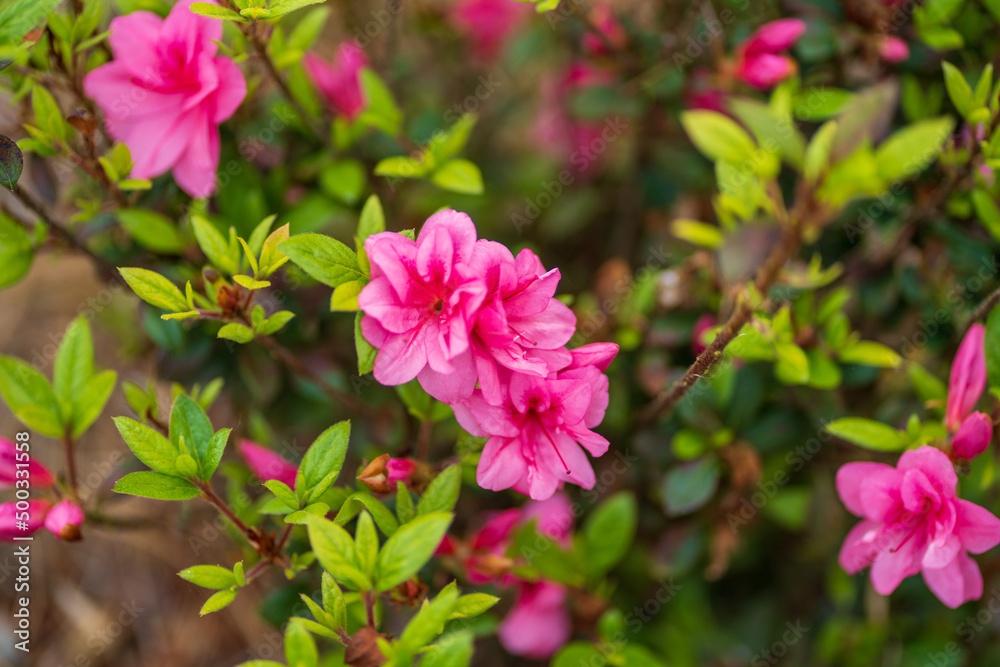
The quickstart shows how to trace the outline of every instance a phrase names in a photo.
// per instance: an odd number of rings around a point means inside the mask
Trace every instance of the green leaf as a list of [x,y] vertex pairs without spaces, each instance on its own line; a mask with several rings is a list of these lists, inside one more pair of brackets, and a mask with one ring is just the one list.
[[317,648],[314,640],[301,622],[294,619],[289,623],[285,633],[285,654],[288,667],[316,667],[319,658]]
[[269,490],[285,505],[293,509],[298,509],[300,505],[296,495],[288,485],[281,481],[276,479],[272,479],[264,482],[264,486]]
[[343,525],[357,514],[357,509],[362,506],[368,509],[374,519],[377,526],[385,535],[390,537],[397,531],[399,524],[383,503],[366,491],[362,491],[353,494],[345,501],[336,519],[336,523]]
[[471,618],[482,614],[497,604],[500,600],[500,598],[484,593],[475,593],[461,596],[457,601],[452,611],[451,618]]
[[114,421],[123,439],[139,460],[154,470],[169,475],[178,475],[176,460],[180,452],[173,443],[151,427],[126,417],[115,417]]
[[94,373],[94,354],[91,330],[86,318],[78,315],[68,326],[60,343],[54,364],[53,377],[53,388],[62,418],[63,424],[68,428],[72,427],[73,406],[81,396],[86,384]]
[[321,586],[323,606],[325,611],[330,614],[335,623],[336,627],[346,627],[346,605],[342,591],[332,576],[328,573],[324,572],[321,579]]
[[875,157],[879,175],[887,184],[917,175],[937,159],[942,147],[950,136],[954,126],[954,120],[950,117],[945,117],[923,120],[905,127],[894,134],[877,148]]
[[217,227],[208,220],[198,215],[193,215],[190,220],[199,246],[212,264],[226,274],[233,275],[239,272],[240,255],[237,248],[232,248]]
[[428,149],[438,163],[444,162],[460,153],[465,146],[477,120],[476,114],[465,113],[448,130],[439,132],[433,136],[428,145]]
[[906,434],[883,423],[868,419],[853,417],[848,417],[832,421],[826,424],[826,430],[831,434],[842,439],[865,448],[880,451],[892,452],[901,451],[906,447],[908,440]]
[[681,123],[692,141],[701,152],[713,161],[723,161],[738,165],[751,159],[757,147],[748,134],[733,121],[718,112],[700,110],[683,112],[681,116]]
[[254,339],[254,332],[251,328],[239,323],[234,323],[225,324],[219,331],[217,335],[218,338],[228,339],[243,344],[250,342]]
[[354,543],[350,535],[340,525],[321,517],[307,517],[308,535],[313,551],[324,570],[328,572],[339,582],[352,586],[358,590],[367,590],[371,588],[371,579],[360,570]]
[[718,485],[719,475],[719,465],[713,456],[688,462],[671,468],[666,474],[663,485],[663,499],[665,508],[669,516],[681,516],[695,511],[704,505],[713,496]]
[[304,15],[295,25],[289,36],[288,43],[288,49],[306,51],[313,46],[321,34],[326,21],[331,11],[328,7],[318,7]]
[[397,135],[403,118],[402,113],[388,88],[379,76],[372,69],[364,68],[360,74],[360,81],[364,97],[367,103],[366,108],[358,118],[358,122],[378,128],[391,136]]
[[333,288],[345,282],[368,278],[360,269],[356,254],[341,242],[328,236],[313,233],[293,235],[279,245],[279,249],[297,265],[313,278]]
[[478,167],[469,160],[457,158],[445,162],[432,173],[431,178],[433,183],[446,190],[463,194],[470,194],[475,195],[482,194],[484,190],[482,175]]
[[152,271],[140,268],[119,268],[119,271],[130,287],[142,300],[156,307],[173,312],[182,312],[190,310],[184,296],[177,287],[166,278]]
[[256,332],[262,335],[271,335],[281,330],[289,321],[295,317],[295,314],[290,311],[279,311],[267,319],[258,327]]
[[0,395],[16,418],[30,428],[44,435],[57,438],[64,434],[64,428],[55,394],[47,379],[30,365],[19,359],[0,355]]
[[474,636],[472,630],[462,630],[455,632],[451,632],[445,635],[426,652],[420,663],[420,667],[466,667],[470,664],[473,653]]
[[12,190],[20,178],[23,168],[23,156],[21,151],[16,142],[6,135],[0,134],[0,185]]
[[775,376],[782,384],[795,385],[807,384],[809,378],[809,361],[803,349],[791,342],[778,342],[773,345],[776,353]]
[[58,140],[63,143],[67,143],[69,138],[69,129],[54,97],[43,85],[36,84],[32,90],[32,106],[37,126],[45,132],[47,136]]
[[151,471],[141,471],[129,474],[118,480],[113,490],[118,493],[132,495],[152,499],[172,501],[188,500],[200,496],[200,491],[191,482],[174,476]]
[[31,30],[44,20],[46,15],[58,6],[61,0],[8,0],[0,5],[0,45],[13,44],[20,44]]
[[[287,14],[305,7],[325,2],[325,0],[281,0],[269,7],[270,11],[268,18],[276,18]],[[289,664],[292,667],[291,661]]]
[[233,571],[217,565],[199,565],[190,567],[178,572],[178,576],[200,587],[218,590],[229,588],[237,584],[236,577]]
[[353,206],[359,201],[367,182],[367,173],[363,165],[356,160],[347,159],[333,162],[322,168],[319,174],[319,180],[320,186],[327,194],[349,206]]
[[358,358],[358,372],[359,376],[372,372],[377,354],[378,350],[371,345],[364,337],[360,325],[363,314],[358,312],[355,319],[355,345]]
[[[634,496],[629,492],[620,492],[600,504],[584,524],[583,537],[586,548],[585,564],[590,575],[594,577],[599,577],[605,574],[621,560],[632,546],[637,523],[637,506]],[[567,517],[567,522],[571,521],[571,517]]]
[[333,425],[320,434],[307,450],[299,467],[295,485],[297,496],[307,502],[314,502],[335,482],[338,477],[345,458],[350,436],[350,420]]
[[671,224],[671,231],[676,237],[698,246],[713,249],[720,247],[724,241],[724,236],[718,227],[690,219],[676,219]]
[[379,544],[377,533],[371,515],[367,512],[363,511],[359,514],[355,534],[355,538],[358,560],[361,570],[370,577],[374,577]]
[[379,554],[378,561],[376,590],[380,592],[386,591],[397,586],[416,574],[431,557],[447,530],[452,520],[452,515],[448,513],[432,513],[417,518],[399,528],[386,542]]
[[166,216],[146,209],[126,208],[116,211],[115,215],[122,226],[139,245],[152,251],[167,254],[178,254],[182,252],[185,246],[183,239],[176,227]]
[[768,149],[772,146],[786,163],[796,168],[802,168],[805,149],[805,140],[790,118],[784,118],[772,108],[755,100],[740,98],[731,98],[727,104],[729,108],[743,124],[751,130],[757,140],[757,144]]
[[34,246],[31,239],[21,226],[8,217],[0,213],[0,289],[13,285],[22,279],[27,273],[30,268],[34,254]]
[[114,389],[117,379],[117,372],[109,370],[105,370],[92,376],[86,383],[80,393],[75,397],[73,405],[71,434],[74,439],[79,437],[93,424],[103,411]]
[[971,192],[971,200],[977,217],[987,231],[996,241],[1000,241],[1000,209],[989,192],[979,186]]
[[396,512],[398,518],[399,524],[404,524],[412,520],[416,514],[412,499],[409,491],[406,486],[402,481],[397,481]]
[[176,399],[173,405],[169,422],[169,434],[170,440],[177,449],[181,451],[180,443],[182,437],[189,453],[197,463],[198,477],[203,480],[208,480],[212,473],[207,471],[209,465],[208,454],[210,443],[214,436],[212,424],[201,406],[185,394],[180,394]]
[[199,15],[211,18],[246,23],[248,21],[238,13],[230,9],[206,2],[195,2],[190,5],[190,11]]
[[872,341],[855,341],[839,351],[838,356],[840,361],[844,363],[851,363],[886,368],[897,368],[902,362],[901,356],[889,347]]
[[828,168],[833,141],[837,133],[837,122],[832,120],[823,124],[812,137],[806,150],[803,166],[803,175],[808,182],[816,183],[820,177]]
[[229,438],[232,429],[228,428],[224,428],[216,432],[210,439],[201,456],[200,463],[204,481],[208,481],[219,465]]
[[216,593],[209,598],[202,607],[200,611],[201,616],[218,611],[226,607],[233,602],[238,592],[234,590],[223,590]]
[[455,508],[459,495],[461,483],[461,465],[456,464],[448,467],[435,477],[428,486],[417,505],[417,515],[421,516],[437,512],[450,512]]
[[363,245],[367,238],[372,235],[386,230],[383,208],[377,195],[373,194],[367,200],[361,212],[359,220],[357,236],[359,244]]
[[947,62],[942,62],[942,66],[947,90],[950,98],[956,109],[962,117],[967,119],[980,106],[976,104],[972,90],[963,74],[954,66]]
[[449,618],[459,596],[459,592],[456,585],[452,582],[442,590],[434,600],[425,603],[414,617],[409,622],[399,638],[399,643],[409,648],[416,650],[424,647],[433,639],[441,633],[445,624]]
[[358,310],[358,297],[365,284],[361,281],[350,281],[339,285],[335,288],[331,296],[330,307],[331,312],[354,312]]
[[249,276],[237,274],[233,276],[234,282],[249,290],[256,290],[266,288],[272,284],[268,281],[261,281],[255,280]]
[[429,167],[424,161],[408,156],[391,156],[381,160],[374,166],[374,174],[379,176],[403,178],[420,178],[426,175],[429,171]]

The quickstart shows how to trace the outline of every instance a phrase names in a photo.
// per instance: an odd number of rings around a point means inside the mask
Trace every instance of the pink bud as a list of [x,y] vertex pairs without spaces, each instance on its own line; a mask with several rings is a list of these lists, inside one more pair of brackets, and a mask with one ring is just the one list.
[[294,490],[298,467],[271,450],[245,439],[239,443],[239,449],[251,470],[262,482],[270,480],[279,480]]
[[992,423],[989,417],[981,412],[972,412],[962,423],[953,439],[952,446],[952,453],[955,458],[969,460],[984,452],[988,448],[992,435]]
[[44,526],[58,538],[67,541],[76,541],[81,539],[80,527],[84,520],[84,514],[80,507],[71,500],[65,499],[56,504],[48,513],[45,519]]
[[744,42],[741,48],[744,55],[749,56],[767,53],[774,54],[791,48],[807,29],[804,21],[797,19],[781,19],[763,25]]
[[899,63],[909,58],[910,53],[908,45],[902,40],[896,37],[890,36],[885,36],[880,41],[878,47],[878,51],[881,58],[888,63]]
[[978,322],[970,327],[957,352],[953,363],[949,383],[946,411],[945,424],[950,431],[956,429],[964,418],[970,413],[984,390],[986,382],[986,367],[984,345],[985,327]]
[[0,504],[0,541],[12,542],[14,537],[24,537],[30,535],[42,527],[50,507],[47,502],[39,500],[28,501],[28,510],[18,510],[15,502],[11,502]]
[[746,83],[760,90],[766,90],[772,88],[783,80],[793,75],[798,70],[795,61],[788,57],[769,53],[761,53],[744,58],[737,70],[737,76]]
[[[0,437],[0,488],[6,488],[14,486],[17,479],[18,464],[23,466],[19,469],[28,471],[31,487],[47,487],[52,485],[54,481],[52,476],[46,468],[32,458],[25,452],[18,452],[15,443]],[[22,467],[27,464],[26,468]]]
[[303,65],[319,91],[323,95],[330,107],[350,121],[354,120],[367,106],[360,82],[360,71],[368,65],[367,58],[362,50],[353,43],[345,43],[340,46],[332,66],[314,53],[306,53],[303,59]]
[[417,468],[417,464],[413,461],[409,459],[400,459],[390,458],[386,464],[387,482],[391,485],[395,486],[396,482],[409,480],[409,478]]

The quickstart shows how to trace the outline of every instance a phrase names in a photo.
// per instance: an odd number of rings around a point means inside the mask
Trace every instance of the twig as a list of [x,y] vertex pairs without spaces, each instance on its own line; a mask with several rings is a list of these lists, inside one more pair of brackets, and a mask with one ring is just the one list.
[[422,419],[419,430],[416,451],[418,460],[423,461],[427,460],[429,452],[429,448],[433,426],[433,422],[429,419]]
[[15,184],[12,193],[23,205],[41,219],[55,235],[65,242],[68,246],[89,256],[96,262],[106,268],[113,270],[114,266],[106,260],[89,249],[84,242],[79,239],[67,228],[61,223],[56,221],[45,209],[43,205],[39,202],[19,184]]
[[204,499],[208,502],[213,505],[245,535],[248,541],[256,550],[260,545],[260,539],[257,531],[247,526],[219,496],[214,491],[208,483],[202,482],[197,482],[196,484],[201,492]]
[[[751,319],[757,305],[747,294],[737,304],[733,313],[714,339],[698,357],[681,378],[673,383],[669,390],[662,392],[640,412],[637,419],[638,423],[649,423],[660,414],[673,408],[699,380],[706,374],[722,359],[725,348]],[[800,246],[804,226],[809,215],[815,212],[808,206],[803,206],[801,210],[792,214],[781,243],[773,250],[759,270],[754,282],[755,291],[762,296],[766,295],[780,274],[783,267],[794,255]]]
[[970,317],[967,327],[976,322],[985,318],[1000,301],[1000,287],[992,292],[975,308]]
[[371,414],[370,408],[356,397],[332,385],[313,369],[306,365],[274,338],[270,336],[258,336],[257,338],[278,360],[294,373],[308,379],[314,383],[330,398],[343,404],[353,410],[367,414]]
[[69,492],[73,500],[79,505],[80,499],[78,488],[74,449],[74,442],[70,433],[65,432],[62,439],[66,461],[67,479]]

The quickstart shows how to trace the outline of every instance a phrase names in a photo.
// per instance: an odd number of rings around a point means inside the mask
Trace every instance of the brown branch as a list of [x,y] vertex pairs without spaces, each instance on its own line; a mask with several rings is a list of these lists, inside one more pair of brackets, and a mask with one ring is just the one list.
[[[722,359],[725,348],[751,319],[757,305],[748,294],[743,294],[734,311],[715,338],[697,358],[680,379],[674,382],[670,388],[661,393],[638,414],[638,423],[649,423],[662,413],[670,410],[686,395],[688,391]],[[781,242],[771,253],[760,268],[754,281],[755,294],[765,297],[777,279],[783,267],[795,254],[801,245],[803,229],[808,217],[816,212],[806,205],[791,215]]]
[[95,262],[108,269],[114,270],[114,266],[109,262],[89,249],[86,244],[61,223],[56,221],[46,210],[44,206],[20,185],[15,183],[12,193],[21,203],[24,207],[31,211],[51,230],[54,235],[66,243],[70,248],[82,252],[92,258]]
[[1000,288],[997,288],[986,297],[975,309],[970,316],[968,324],[966,328],[977,321],[985,319],[987,316],[1000,301]]
[[247,526],[233,511],[222,498],[217,495],[208,483],[202,482],[195,483],[201,492],[202,498],[214,506],[245,535],[249,543],[257,550],[260,546],[260,538],[257,531]]
[[71,435],[67,430],[64,434],[62,439],[66,461],[67,481],[70,494],[73,500],[79,505],[80,499],[78,488],[76,466],[75,462],[74,443]]

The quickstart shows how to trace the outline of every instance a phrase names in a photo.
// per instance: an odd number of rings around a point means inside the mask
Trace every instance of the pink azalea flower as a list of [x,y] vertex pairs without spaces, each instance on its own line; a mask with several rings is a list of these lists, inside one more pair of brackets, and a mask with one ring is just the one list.
[[778,54],[792,47],[806,30],[806,23],[797,19],[781,19],[762,26],[737,48],[736,69],[736,76],[753,87],[763,90],[770,89],[793,74],[798,69],[795,60]]
[[609,444],[606,439],[590,430],[601,423],[608,404],[608,380],[595,365],[586,365],[565,370],[544,379],[520,373],[510,373],[508,388],[502,405],[492,406],[478,389],[467,401],[453,406],[458,421],[471,435],[490,438],[484,448],[477,472],[477,482],[484,488],[498,491],[510,487],[537,500],[550,498],[562,482],[569,482],[588,489],[596,483],[594,471],[581,446],[595,457],[603,456]]
[[361,87],[360,72],[369,65],[363,51],[353,43],[342,43],[339,48],[335,59],[332,65],[313,53],[306,53],[303,59],[303,65],[319,91],[325,98],[330,106],[349,121],[353,120],[365,109],[367,104]]
[[522,522],[536,520],[536,531],[552,540],[560,543],[565,547],[570,547],[574,521],[574,513],[572,504],[568,496],[562,492],[557,492],[546,500],[534,500],[526,503],[522,509]]
[[245,78],[230,58],[216,56],[223,22],[191,13],[188,0],[180,0],[165,20],[148,11],[137,11],[111,21],[109,42],[115,59],[87,74],[83,82],[86,94],[95,100],[104,113],[109,134],[129,147],[135,164],[130,175],[135,178],[152,178],[171,170],[179,186],[192,197],[207,197],[215,190],[220,148],[218,126],[236,111],[246,95]]
[[950,460],[942,451],[930,446],[923,446],[901,455],[897,468],[877,463],[857,462],[843,465],[836,475],[837,490],[847,509],[863,519],[847,536],[839,556],[840,565],[851,575],[871,564],[871,581],[878,594],[889,595],[905,577],[921,572],[928,587],[946,605],[953,608],[982,596],[983,580],[977,565],[968,555],[982,553],[1000,543],[1000,520],[984,508],[956,497],[957,476]]
[[[23,537],[31,535],[43,526],[46,515],[51,507],[47,502],[40,500],[30,500],[27,510],[18,510],[15,502],[0,503],[0,541],[13,542],[15,537]],[[27,528],[23,529],[19,526],[19,522],[25,519],[21,515],[26,512],[27,516],[26,520]]]
[[534,139],[545,151],[559,155],[567,160],[566,168],[578,174],[588,173],[600,157],[595,147],[607,148],[607,141],[601,136],[606,127],[605,122],[579,119],[570,112],[569,103],[573,96],[591,87],[610,84],[614,77],[607,71],[585,63],[575,62],[558,78],[544,79],[541,85],[541,106],[536,116]]
[[952,441],[952,453],[954,457],[959,459],[970,460],[982,453],[988,448],[992,435],[992,421],[987,415],[981,412],[972,412],[962,423]]
[[888,63],[895,64],[907,60],[910,54],[909,48],[905,41],[893,36],[885,36],[880,39],[878,46],[878,51],[881,58]]
[[81,539],[80,527],[84,520],[84,513],[78,505],[69,499],[64,499],[50,509],[45,518],[44,527],[61,540],[74,541]]
[[565,606],[566,589],[562,586],[544,581],[522,584],[515,605],[498,628],[498,637],[505,649],[512,654],[538,660],[547,659],[556,653],[569,639],[571,632],[571,620]]
[[383,385],[399,385],[418,378],[424,387],[432,386],[437,376],[430,373],[450,375],[456,386],[465,386],[474,381],[476,371],[470,355],[465,354],[469,348],[469,336],[486,292],[485,282],[470,266],[476,241],[476,228],[467,214],[446,209],[429,217],[415,242],[398,233],[384,232],[369,237],[364,245],[371,264],[371,281],[360,292],[358,303],[365,315],[360,324],[364,337],[379,350],[374,367],[374,377]]
[[290,488],[294,489],[298,466],[284,458],[274,451],[259,445],[245,438],[239,444],[238,448],[254,475],[262,482],[273,480],[281,481]]
[[619,47],[626,45],[628,37],[623,27],[616,17],[611,4],[602,4],[595,7],[591,13],[592,22],[606,39],[603,39],[589,31],[584,36],[584,47],[591,55],[607,55],[609,51],[607,43]]
[[[49,471],[25,452],[18,452],[15,443],[0,437],[0,488],[6,488],[13,487],[17,479],[29,479],[31,487],[49,487],[55,482]],[[18,477],[18,464],[27,464],[26,468],[19,469],[27,472],[29,477]]]
[[493,60],[501,53],[509,38],[532,11],[530,5],[514,0],[465,0],[454,6],[450,19],[458,30],[467,33],[472,42],[474,50],[478,57],[484,60]]
[[492,241],[478,240],[471,264],[473,272],[483,277],[486,283],[487,293],[476,320],[466,357],[459,363],[464,366],[474,365],[476,373],[458,377],[427,370],[421,382],[430,395],[444,402],[452,403],[469,398],[475,388],[477,380],[486,400],[495,406],[502,402],[500,367],[542,377],[567,365],[571,359],[564,347],[575,331],[576,319],[571,310],[553,297],[561,275],[557,268],[546,272],[538,257],[528,249],[521,250],[516,259],[504,245]]
[[945,424],[949,430],[954,430],[972,410],[984,390],[986,382],[986,368],[984,342],[985,328],[981,323],[975,323],[970,327],[958,349],[951,370],[946,409]]
[[390,458],[386,464],[387,482],[394,489],[397,481],[407,481],[417,468],[417,464],[413,461],[409,459],[400,459]]

